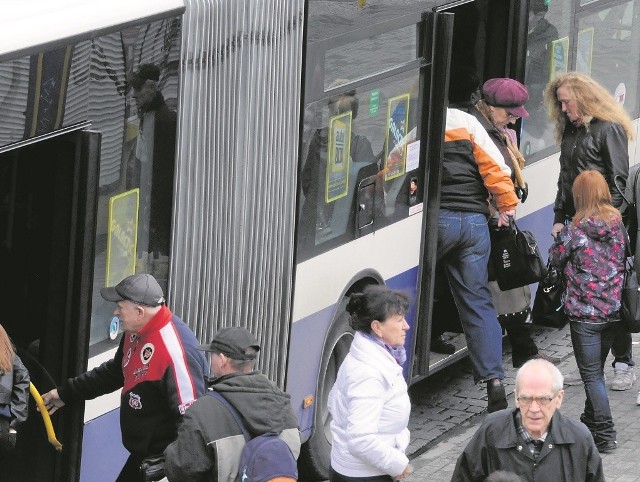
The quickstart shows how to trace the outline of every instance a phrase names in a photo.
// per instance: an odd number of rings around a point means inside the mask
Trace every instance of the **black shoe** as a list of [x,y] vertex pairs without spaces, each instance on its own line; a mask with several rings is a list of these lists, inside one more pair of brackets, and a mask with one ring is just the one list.
[[499,379],[495,379],[487,381],[488,407],[488,414],[499,410],[507,409],[508,405],[506,398],[506,394],[504,386]]
[[617,442],[613,440],[609,440],[607,441],[603,441],[599,442],[596,444],[598,451],[602,454],[606,453],[610,453],[617,449]]
[[441,336],[431,339],[431,351],[442,354],[447,354],[449,355],[455,353],[456,348],[453,344],[445,342]]

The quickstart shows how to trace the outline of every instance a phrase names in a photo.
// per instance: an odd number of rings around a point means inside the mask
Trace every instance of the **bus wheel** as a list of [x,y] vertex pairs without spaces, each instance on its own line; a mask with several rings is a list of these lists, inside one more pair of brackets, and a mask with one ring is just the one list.
[[348,323],[348,315],[343,309],[330,331],[323,350],[323,355],[318,380],[315,403],[313,434],[306,443],[302,445],[300,460],[300,468],[305,480],[325,480],[329,479],[331,442],[332,438],[330,428],[331,417],[328,410],[328,399],[329,393],[337,378],[338,370],[349,351],[353,337],[353,332]]

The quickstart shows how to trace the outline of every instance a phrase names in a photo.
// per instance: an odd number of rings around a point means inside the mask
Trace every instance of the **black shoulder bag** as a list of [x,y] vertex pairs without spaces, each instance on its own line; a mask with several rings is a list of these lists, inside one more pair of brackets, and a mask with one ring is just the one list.
[[493,273],[500,289],[504,291],[528,285],[539,281],[546,276],[546,267],[533,234],[528,231],[523,231],[518,228],[514,220],[511,217],[509,225],[498,228],[490,229],[491,243],[490,263],[493,268]]

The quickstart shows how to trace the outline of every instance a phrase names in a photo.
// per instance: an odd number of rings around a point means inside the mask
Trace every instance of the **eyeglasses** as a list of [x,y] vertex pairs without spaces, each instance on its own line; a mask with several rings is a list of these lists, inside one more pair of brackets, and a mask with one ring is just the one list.
[[530,397],[532,396],[521,396],[517,398],[518,402],[522,405],[527,406],[531,405],[534,401],[540,406],[547,406],[556,398],[557,394],[556,395],[550,396]]
[[507,112],[507,113],[509,120],[513,121],[513,122],[517,121],[520,117],[513,114],[509,112]]

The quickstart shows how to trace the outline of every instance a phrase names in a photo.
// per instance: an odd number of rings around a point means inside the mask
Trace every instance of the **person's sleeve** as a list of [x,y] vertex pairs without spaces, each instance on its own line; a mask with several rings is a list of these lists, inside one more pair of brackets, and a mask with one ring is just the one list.
[[519,202],[511,176],[511,170],[506,164],[501,153],[482,125],[473,117],[474,122],[470,124],[470,132],[472,137],[474,157],[484,184],[495,200],[498,210],[502,212],[515,209]]
[[187,410],[178,429],[177,439],[164,450],[165,462],[165,473],[169,482],[198,482],[213,479],[215,454],[209,452],[214,450],[214,444],[207,445],[203,432],[203,428],[191,411]]
[[22,362],[20,358],[16,355],[13,362],[13,386],[11,404],[11,416],[10,427],[14,429],[18,428],[20,424],[26,420],[28,415],[29,385],[30,381],[29,372]]
[[347,431],[349,435],[348,448],[352,455],[379,469],[388,475],[395,476],[401,474],[409,462],[408,458],[404,452],[381,441],[378,431],[378,426],[384,403],[384,398],[386,390],[381,380],[371,377],[363,376],[350,382],[347,394],[348,400],[348,408]]
[[565,219],[565,212],[562,191],[563,181],[562,183],[563,176],[562,169],[563,169],[561,164],[561,170],[558,177],[557,186],[557,190],[556,197],[554,203],[554,224],[563,223]]
[[479,429],[458,458],[452,475],[451,482],[466,482],[483,481],[487,476],[482,469],[482,454],[480,449],[480,431]]
[[[628,139],[623,127],[619,124],[612,124],[606,129],[601,148],[601,155],[604,162],[609,186],[612,198],[612,203],[614,207],[624,210],[624,199],[621,193],[625,191],[626,183],[629,173]],[[613,181],[617,178],[617,188]]]
[[564,226],[555,239],[549,251],[549,262],[557,268],[562,270],[568,261],[572,251],[572,240],[571,233],[569,229],[570,226]]
[[599,453],[594,443],[590,440],[591,447],[590,447],[587,459],[587,469],[586,482],[605,482],[605,477],[603,471],[602,461]]
[[103,363],[99,366],[74,378],[67,379],[58,389],[58,393],[62,401],[66,403],[75,400],[89,400],[105,394],[110,393],[123,387],[124,381],[124,376],[122,370],[122,349],[124,341],[123,337],[114,358]]
[[[195,342],[195,338],[190,331],[182,337],[179,336],[178,327],[172,323],[174,336],[166,342],[169,364],[165,373],[165,380],[166,394],[172,408],[176,413],[183,415],[188,407],[199,397],[205,393],[205,361],[202,352],[198,351]],[[189,343],[190,340],[182,341],[193,336],[194,343]],[[185,324],[183,330],[188,330]]]

